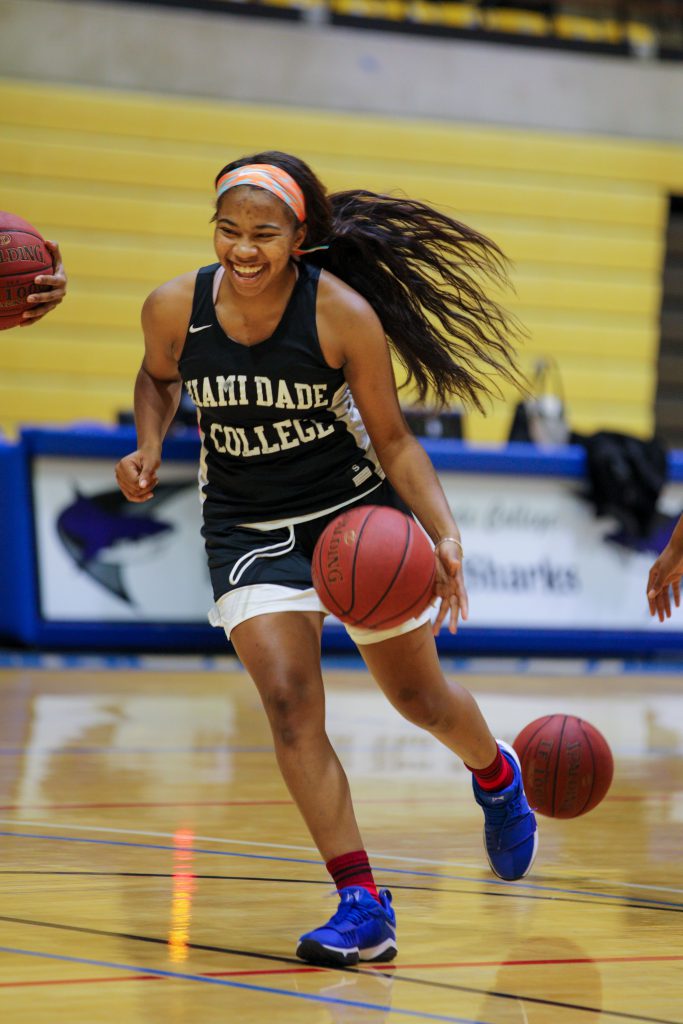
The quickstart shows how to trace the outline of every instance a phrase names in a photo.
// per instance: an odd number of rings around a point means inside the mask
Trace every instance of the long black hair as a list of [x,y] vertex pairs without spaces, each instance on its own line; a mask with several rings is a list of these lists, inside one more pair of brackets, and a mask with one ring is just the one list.
[[484,411],[482,397],[500,393],[493,377],[497,375],[521,388],[525,382],[515,363],[515,347],[523,332],[516,320],[484,292],[481,281],[507,286],[507,260],[498,246],[484,235],[419,201],[361,190],[351,190],[330,194],[307,164],[295,156],[272,150],[241,158],[225,166],[215,178],[246,164],[273,164],[285,170],[300,185],[306,202],[307,233],[301,249],[327,245],[326,249],[301,257],[333,273],[366,298],[377,313],[392,348],[407,373],[405,384],[414,383],[420,402],[432,393],[441,406],[456,396]]

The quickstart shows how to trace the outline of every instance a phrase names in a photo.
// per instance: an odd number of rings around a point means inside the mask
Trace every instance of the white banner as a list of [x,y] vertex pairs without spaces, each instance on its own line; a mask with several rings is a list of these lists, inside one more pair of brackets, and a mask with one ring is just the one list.
[[[664,625],[650,618],[645,593],[648,571],[655,557],[654,550],[634,550],[634,544],[619,538],[619,526],[613,518],[596,518],[592,505],[579,496],[584,486],[581,481],[564,478],[497,476],[448,472],[439,475],[463,536],[465,576],[470,600],[470,622],[471,627],[582,629],[683,629],[683,609]],[[661,535],[683,510],[683,484],[669,485],[659,502]]]
[[[478,627],[534,629],[683,629],[683,609],[664,625],[649,618],[644,587],[655,550],[638,550],[616,538],[618,527],[614,519],[596,519],[592,506],[580,497],[581,480],[446,472],[439,475],[464,537],[466,578],[470,599],[470,626]],[[115,486],[112,460],[43,456],[34,461],[33,485],[41,611],[46,621],[206,623],[212,597],[203,544],[195,465],[167,462],[154,502],[137,505],[126,501]],[[683,484],[670,485],[660,500],[660,530],[662,537],[683,508]]]

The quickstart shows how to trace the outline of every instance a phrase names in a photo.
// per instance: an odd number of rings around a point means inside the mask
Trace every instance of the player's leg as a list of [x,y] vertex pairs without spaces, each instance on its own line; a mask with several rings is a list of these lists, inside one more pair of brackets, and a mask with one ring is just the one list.
[[230,638],[238,655],[256,685],[271,727],[277,760],[282,776],[306,823],[309,830],[340,891],[341,904],[329,923],[300,937],[296,954],[312,962],[351,965],[360,960],[391,960],[396,954],[395,920],[388,892],[376,889],[354,813],[347,777],[326,733],[324,690],[320,664],[320,638],[323,616],[316,612],[285,612],[248,618],[231,630]]
[[537,849],[536,823],[524,794],[519,762],[512,748],[495,740],[473,696],[463,687],[446,679],[442,671],[430,625],[425,625],[374,643],[370,631],[352,631],[369,670],[395,708],[407,719],[427,730],[461,758],[473,773],[474,794],[485,815],[485,845],[490,866],[501,878],[512,879],[523,877],[531,868]]
[[[360,838],[353,813],[347,780],[325,732],[323,685],[320,666],[320,641],[324,611],[310,581],[310,558],[301,550],[293,526],[267,530],[237,526],[221,530],[204,529],[215,601],[210,620],[223,628],[257,687],[272,730],[276,755],[282,775],[325,861],[343,852],[360,849]],[[322,789],[326,800],[317,798]]]
[[283,613],[252,617],[232,629],[230,638],[240,660],[255,683],[271,728],[277,761],[284,780],[305,821],[318,849],[326,862],[347,851],[361,849],[361,839],[352,805],[348,780],[325,731],[325,699],[320,663],[320,638],[323,615],[314,612]]
[[[393,705],[408,720],[426,729],[452,750],[469,766],[476,769],[488,766],[496,755],[496,742],[473,696],[462,686],[445,678],[442,672],[430,624],[426,623],[420,627],[380,642],[359,642],[358,647],[371,673]],[[352,636],[357,637],[359,632],[354,630]]]

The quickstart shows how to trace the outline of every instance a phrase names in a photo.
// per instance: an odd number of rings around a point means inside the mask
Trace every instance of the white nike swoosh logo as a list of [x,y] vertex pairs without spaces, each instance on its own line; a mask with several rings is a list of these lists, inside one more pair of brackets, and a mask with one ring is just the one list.
[[213,325],[209,324],[204,326],[196,327],[193,325],[189,325],[189,333],[196,333],[209,328]]

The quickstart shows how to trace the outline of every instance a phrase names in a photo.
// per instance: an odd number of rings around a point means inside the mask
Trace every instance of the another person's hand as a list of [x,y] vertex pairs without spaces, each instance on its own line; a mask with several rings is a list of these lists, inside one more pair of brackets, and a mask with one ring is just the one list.
[[661,623],[671,616],[671,593],[676,607],[680,607],[681,579],[683,572],[683,554],[677,545],[670,542],[659,556],[650,569],[647,586],[647,597],[651,616],[657,615]]
[[448,614],[449,616],[448,628],[451,633],[456,633],[459,619],[468,620],[468,598],[462,568],[462,551],[455,542],[446,540],[439,544],[435,551],[437,574],[435,586],[435,596],[440,599],[440,605],[433,628],[434,635],[438,634]]
[[123,494],[129,501],[138,503],[150,500],[153,496],[153,492],[158,482],[157,471],[161,462],[161,451],[146,449],[139,449],[120,460],[116,466],[115,471],[116,480]]
[[32,308],[24,313],[20,326],[24,327],[32,325],[56,307],[63,299],[66,293],[67,279],[58,243],[46,240],[46,245],[52,257],[53,263],[53,274],[39,274],[34,281],[40,286],[47,286],[49,290],[32,293],[27,300]]

